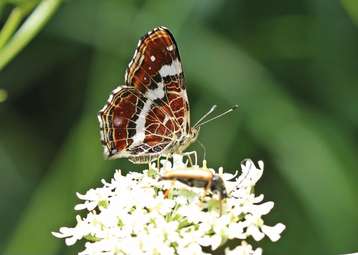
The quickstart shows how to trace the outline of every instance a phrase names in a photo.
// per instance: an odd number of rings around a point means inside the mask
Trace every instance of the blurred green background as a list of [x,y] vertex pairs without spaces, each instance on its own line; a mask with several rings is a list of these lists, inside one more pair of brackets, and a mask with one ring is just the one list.
[[[255,1],[243,0],[211,1],[207,0],[157,1],[74,0],[61,2],[44,23],[38,35],[24,44],[25,48],[1,67],[0,78],[0,232],[0,254],[12,255],[37,254],[72,254],[82,249],[83,242],[73,247],[65,247],[64,242],[53,237],[50,233],[62,226],[74,226],[74,206],[77,201],[75,194],[100,185],[100,178],[109,179],[117,167],[126,170],[140,170],[125,160],[107,161],[103,159],[96,114],[104,104],[111,90],[123,82],[125,69],[132,56],[139,37],[157,25],[169,26],[175,36],[180,49],[192,111],[192,121],[196,120],[215,103],[223,110],[234,104],[239,104],[240,110],[203,127],[199,139],[206,145],[209,167],[223,166],[230,171],[239,170],[241,159],[248,158],[265,161],[264,177],[257,186],[257,193],[265,193],[265,199],[275,201],[275,207],[270,215],[264,218],[267,223],[283,222],[287,227],[280,242],[273,243],[266,240],[255,245],[264,247],[264,254],[334,254],[358,251],[358,190],[357,186],[358,144],[358,0],[332,1],[321,0],[305,1]],[[26,9],[18,19],[18,26],[30,15],[44,15],[33,11],[41,4],[60,2],[56,0],[34,1],[0,0],[0,27],[2,27],[18,7]],[[0,62],[5,59],[6,45],[12,44],[11,40],[0,49]],[[191,147],[201,153],[200,147],[196,144]]]

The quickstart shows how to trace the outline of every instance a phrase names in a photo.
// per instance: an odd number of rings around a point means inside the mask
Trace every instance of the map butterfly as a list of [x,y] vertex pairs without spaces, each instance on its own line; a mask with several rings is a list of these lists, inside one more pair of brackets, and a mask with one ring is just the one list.
[[125,74],[125,85],[117,87],[108,98],[107,103],[98,113],[98,117],[100,124],[100,134],[105,156],[111,159],[124,157],[135,163],[146,163],[161,156],[169,156],[175,153],[182,153],[197,137],[200,127],[191,127],[189,105],[184,80],[183,70],[177,45],[171,32],[166,27],[157,27],[141,38]]

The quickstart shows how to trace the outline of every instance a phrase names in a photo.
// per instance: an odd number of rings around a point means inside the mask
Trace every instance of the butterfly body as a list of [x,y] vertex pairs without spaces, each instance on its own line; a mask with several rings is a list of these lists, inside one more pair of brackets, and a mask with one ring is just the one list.
[[139,42],[137,48],[125,74],[125,84],[113,90],[104,107],[99,111],[98,116],[100,126],[101,142],[104,148],[104,153],[106,157],[111,159],[124,157],[135,163],[146,163],[160,156],[170,156],[175,153],[182,153],[197,137],[200,128],[191,127],[189,105],[184,80],[184,76],[179,53],[174,37],[167,28],[158,27],[146,34]]
[[170,157],[174,154],[180,154],[188,148],[197,138],[198,132],[197,128],[191,132],[174,140],[172,144],[170,145],[168,149],[162,152],[145,155],[137,155],[129,156],[128,158],[131,162],[139,164],[146,163],[147,163],[160,156],[166,157]]

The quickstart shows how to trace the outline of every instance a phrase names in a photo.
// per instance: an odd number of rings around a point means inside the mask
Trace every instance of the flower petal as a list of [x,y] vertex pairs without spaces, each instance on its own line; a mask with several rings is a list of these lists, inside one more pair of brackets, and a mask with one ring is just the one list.
[[285,228],[286,228],[284,224],[280,223],[279,223],[274,226],[269,226],[263,225],[261,228],[261,229],[265,235],[266,234],[269,237],[271,241],[275,242],[279,240],[281,236],[281,234]]

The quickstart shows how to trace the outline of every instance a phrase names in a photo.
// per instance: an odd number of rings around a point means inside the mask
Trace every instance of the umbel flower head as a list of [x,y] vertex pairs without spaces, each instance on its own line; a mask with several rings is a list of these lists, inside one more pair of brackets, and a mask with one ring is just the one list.
[[[280,239],[280,234],[286,227],[281,223],[271,226],[265,225],[262,216],[268,214],[274,206],[274,202],[263,202],[264,195],[256,196],[253,191],[256,183],[261,177],[263,173],[263,161],[258,161],[258,169],[251,160],[245,160],[241,165],[241,176],[224,173],[221,167],[217,174],[213,169],[207,168],[205,160],[202,167],[195,165],[189,167],[181,155],[174,155],[173,162],[162,160],[160,169],[154,164],[142,173],[131,172],[124,176],[118,169],[109,183],[102,179],[103,187],[88,190],[84,195],[76,193],[83,202],[75,206],[75,210],[85,210],[87,215],[83,217],[76,216],[77,223],[74,228],[61,227],[58,232],[53,232],[54,237],[65,238],[66,245],[73,245],[80,239],[85,239],[85,248],[79,255],[120,254],[163,254],[167,255],[182,254],[209,254],[220,247],[227,254],[262,254],[262,248],[254,248],[249,242],[259,241],[266,236],[274,242]],[[206,170],[222,177],[226,190],[227,196],[224,200],[220,195],[195,185],[189,186],[179,181],[161,180],[166,173],[179,170],[184,171]],[[225,246],[228,240],[237,240],[237,246],[229,248]]]

